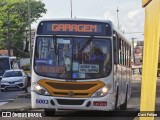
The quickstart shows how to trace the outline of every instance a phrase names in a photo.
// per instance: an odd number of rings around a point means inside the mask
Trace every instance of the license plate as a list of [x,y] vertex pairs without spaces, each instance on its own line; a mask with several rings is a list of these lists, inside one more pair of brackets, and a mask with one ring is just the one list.
[[10,84],[14,84],[14,82],[9,82]]
[[9,87],[15,87],[17,85],[9,85]]
[[97,102],[93,102],[93,105],[96,106],[107,106],[107,102],[99,102],[95,101]]

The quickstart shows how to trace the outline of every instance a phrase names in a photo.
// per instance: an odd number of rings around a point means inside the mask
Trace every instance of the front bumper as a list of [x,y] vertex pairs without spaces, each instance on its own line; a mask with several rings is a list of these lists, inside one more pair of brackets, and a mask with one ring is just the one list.
[[[47,109],[64,110],[99,110],[106,111],[113,110],[114,108],[114,104],[115,98],[113,94],[107,94],[106,96],[98,98],[74,98],[60,97],[46,96],[38,95],[36,92],[32,91],[31,92],[32,108],[43,108]],[[108,103],[104,106],[95,106],[93,103],[95,102],[103,102]]]
[[4,89],[5,90],[7,88],[20,88],[21,89],[25,87],[25,84],[23,82],[20,82],[12,84],[7,83],[3,83],[5,84],[1,83],[1,89],[3,90]]

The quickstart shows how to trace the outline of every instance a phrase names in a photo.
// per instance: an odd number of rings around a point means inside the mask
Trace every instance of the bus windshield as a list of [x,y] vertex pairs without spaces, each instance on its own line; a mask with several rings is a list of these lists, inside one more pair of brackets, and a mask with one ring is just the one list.
[[2,76],[5,71],[10,69],[10,66],[9,57],[5,57],[7,58],[0,58],[0,76]]
[[35,52],[34,65],[34,69],[36,73],[42,76],[54,78],[65,79],[75,79],[73,80],[90,79],[101,78],[106,77],[111,73],[112,65],[111,39],[107,38],[85,37],[44,37],[40,36],[42,37],[37,37],[36,42]]

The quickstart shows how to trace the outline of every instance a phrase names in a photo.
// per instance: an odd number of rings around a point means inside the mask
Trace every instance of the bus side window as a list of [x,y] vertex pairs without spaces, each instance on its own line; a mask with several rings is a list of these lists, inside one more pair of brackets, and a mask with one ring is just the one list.
[[114,57],[114,64],[118,64],[118,42],[116,33],[114,33],[113,36],[113,43]]
[[123,40],[122,45],[122,51],[123,53],[122,52],[123,56],[123,64],[125,67],[125,43],[123,39],[122,42]]
[[123,65],[123,42],[121,38],[120,39],[120,46],[121,44],[120,49],[120,64]]
[[126,43],[126,65],[128,68],[128,43]]
[[124,65],[126,66],[127,65],[126,62],[127,58],[126,53],[126,42],[124,42]]
[[130,63],[129,61],[129,67],[131,67],[131,46],[129,49],[129,59]]
[[122,57],[121,59],[122,55],[121,54],[121,39],[118,35],[117,40],[118,46],[117,44],[118,52],[118,58],[119,62],[117,63],[121,64]]
[[121,44],[122,42],[121,47],[122,59],[122,65],[124,65],[124,46],[123,39],[121,39]]
[[130,59],[129,61],[129,48],[130,48],[128,43],[127,48],[127,63],[129,68]]

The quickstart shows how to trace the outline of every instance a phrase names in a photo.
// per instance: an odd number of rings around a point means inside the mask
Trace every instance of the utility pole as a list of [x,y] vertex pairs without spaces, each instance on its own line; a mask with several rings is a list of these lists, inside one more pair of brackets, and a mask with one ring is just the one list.
[[70,0],[71,12],[71,19],[72,17],[72,0]]
[[119,30],[119,18],[118,14],[119,10],[117,5],[117,16],[118,28]]
[[7,15],[8,27],[7,36],[8,44],[7,42],[8,50],[8,56],[12,56],[10,54],[10,47],[11,43],[10,38],[10,11],[9,9]]
[[[8,44],[7,42],[8,52],[8,56],[11,56],[11,43],[10,30],[10,12],[13,12],[14,12],[12,8],[14,6],[18,4],[12,4],[8,10],[7,13],[7,17],[8,27],[7,36]],[[11,10],[12,10],[13,11],[11,11]]]
[[[132,52],[133,62],[135,65],[135,58],[134,47],[134,43],[135,41],[133,40],[137,39],[132,37],[131,40],[132,38]],[[134,71],[133,69],[133,73],[134,75]]]
[[135,59],[134,48],[134,43],[136,38],[132,38],[134,37],[130,38],[132,39],[132,48],[133,50],[132,51],[134,63],[135,63]]

